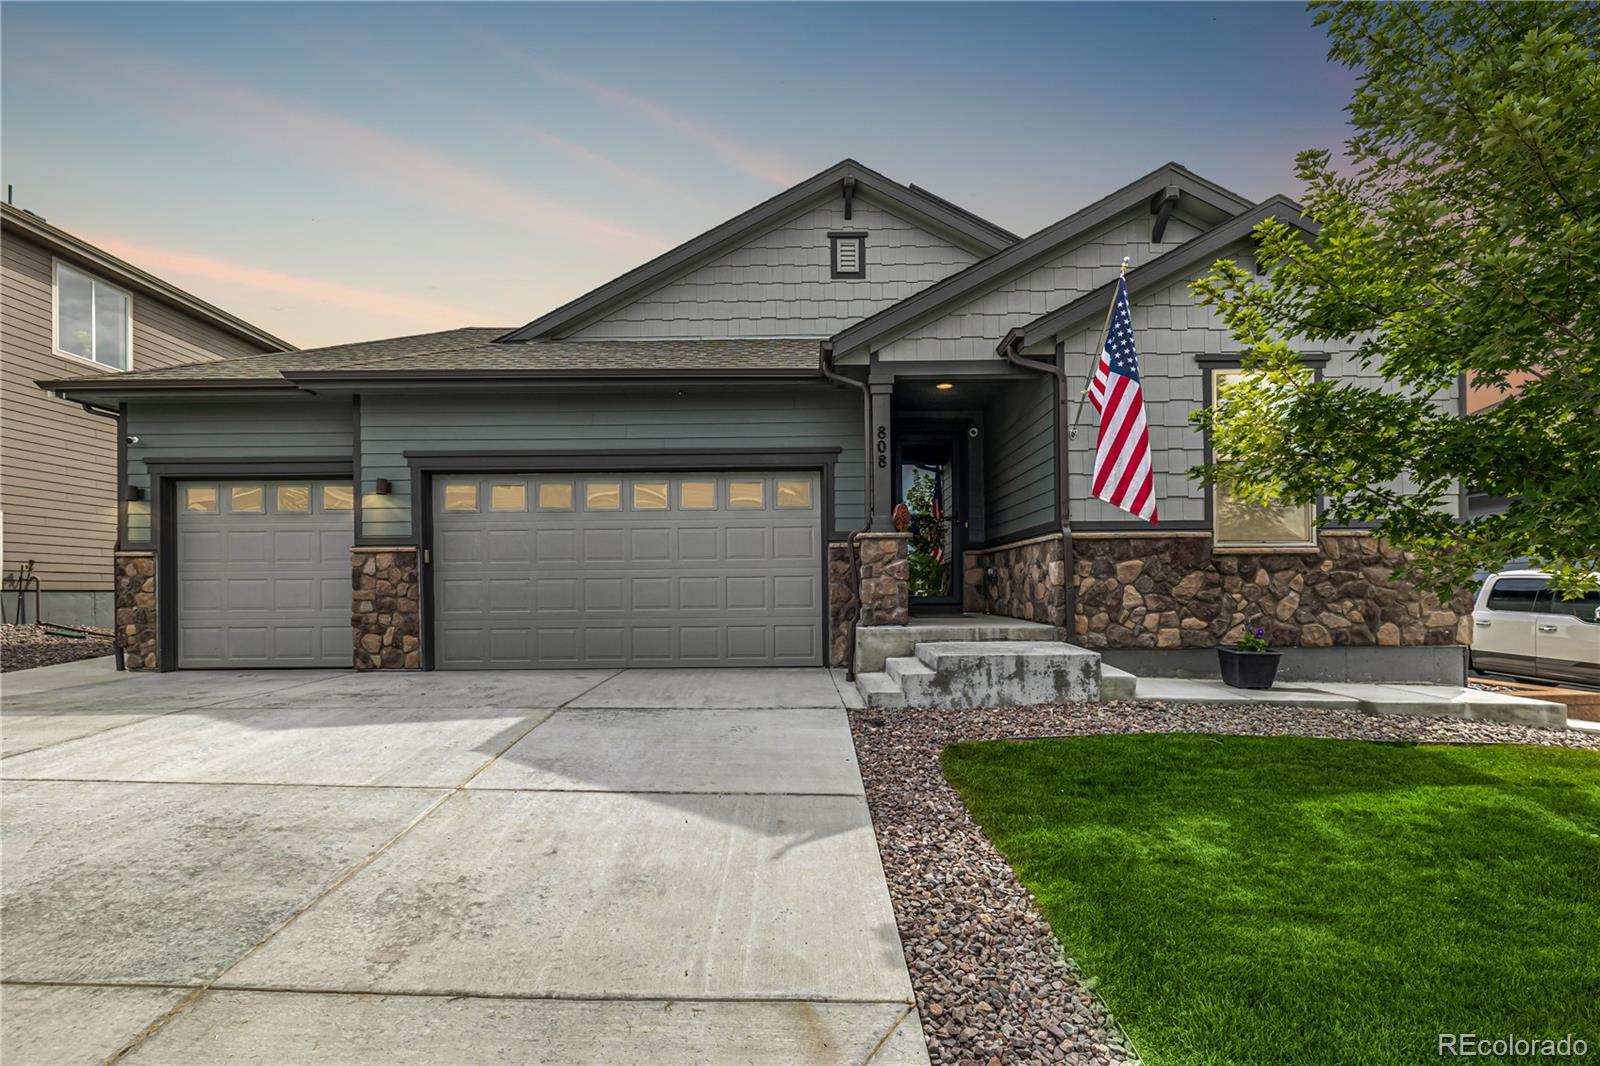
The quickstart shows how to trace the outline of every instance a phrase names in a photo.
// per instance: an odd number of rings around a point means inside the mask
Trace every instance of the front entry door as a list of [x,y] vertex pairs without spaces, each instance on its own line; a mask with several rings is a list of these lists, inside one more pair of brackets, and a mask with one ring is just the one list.
[[910,431],[897,436],[896,501],[905,503],[911,514],[910,539],[908,546],[910,602],[913,607],[960,610],[963,597],[963,554],[966,522],[961,510],[964,493],[965,439],[959,432],[941,431]]

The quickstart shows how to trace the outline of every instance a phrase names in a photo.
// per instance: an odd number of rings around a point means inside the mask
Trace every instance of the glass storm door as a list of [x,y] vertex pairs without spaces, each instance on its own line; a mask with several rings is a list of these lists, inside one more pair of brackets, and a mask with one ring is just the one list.
[[962,490],[959,458],[960,438],[951,434],[909,434],[900,438],[898,452],[896,501],[905,504],[910,516],[908,552],[911,606],[961,607],[962,579],[963,516],[959,512]]

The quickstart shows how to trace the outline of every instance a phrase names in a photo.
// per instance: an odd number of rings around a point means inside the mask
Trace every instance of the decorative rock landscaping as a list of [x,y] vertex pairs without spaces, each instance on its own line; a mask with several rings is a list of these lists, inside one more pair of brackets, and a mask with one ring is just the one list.
[[1133,702],[990,708],[958,711],[917,709],[852,711],[850,718],[860,768],[930,1056],[935,1063],[1114,1063],[1136,1061],[1135,1055],[1059,944],[1007,864],[982,834],[943,775],[938,758],[947,745],[962,741],[1137,732],[1193,732],[1247,735],[1300,735],[1337,738],[1440,743],[1520,743],[1600,750],[1600,734],[1459,721],[1272,706],[1185,706]]
[[353,549],[352,556],[354,667],[359,670],[382,669],[419,669],[419,629],[416,550],[408,548]]
[[51,634],[45,625],[21,624],[0,625],[0,671],[9,672],[111,655],[114,650],[113,634],[103,630],[86,630],[87,636],[76,637]]

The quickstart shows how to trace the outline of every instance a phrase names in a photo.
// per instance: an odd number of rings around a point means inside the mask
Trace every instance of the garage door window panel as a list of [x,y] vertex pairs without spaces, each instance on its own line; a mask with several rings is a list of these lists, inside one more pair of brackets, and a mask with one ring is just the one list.
[[666,510],[669,505],[668,485],[664,482],[635,482],[632,487],[632,505],[634,510]]
[[283,485],[277,487],[275,495],[276,511],[281,514],[309,514],[311,510],[311,494],[309,485]]
[[459,513],[466,512],[476,512],[478,508],[478,486],[476,482],[457,482],[446,484],[443,491],[443,509],[447,512]]
[[199,514],[218,514],[218,487],[214,485],[185,485],[183,492],[185,512]]
[[614,511],[621,509],[621,483],[613,481],[590,481],[585,483],[585,509],[591,511]]
[[716,506],[716,482],[686,480],[681,483],[679,488],[680,508],[686,510],[714,510]]
[[735,481],[729,483],[728,500],[730,509],[765,509],[765,481]]
[[574,511],[574,485],[570,482],[543,482],[538,485],[537,494],[537,505],[540,510],[553,511]]
[[263,514],[265,509],[265,500],[264,485],[232,485],[229,490],[229,509],[231,513],[242,514]]
[[492,486],[490,492],[490,510],[498,512],[521,512],[527,509],[526,484],[520,483],[497,483]]
[[809,509],[812,505],[811,483],[810,479],[779,479],[777,483],[776,504],[778,508],[804,508]]
[[323,485],[322,490],[322,510],[327,511],[346,511],[353,510],[354,488],[349,485]]

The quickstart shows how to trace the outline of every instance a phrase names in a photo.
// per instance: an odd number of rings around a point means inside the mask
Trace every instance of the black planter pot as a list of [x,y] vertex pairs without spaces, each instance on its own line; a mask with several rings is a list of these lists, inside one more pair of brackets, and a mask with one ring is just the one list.
[[1231,687],[1250,689],[1271,689],[1278,669],[1281,653],[1276,651],[1252,652],[1226,648],[1217,648],[1223,682]]

